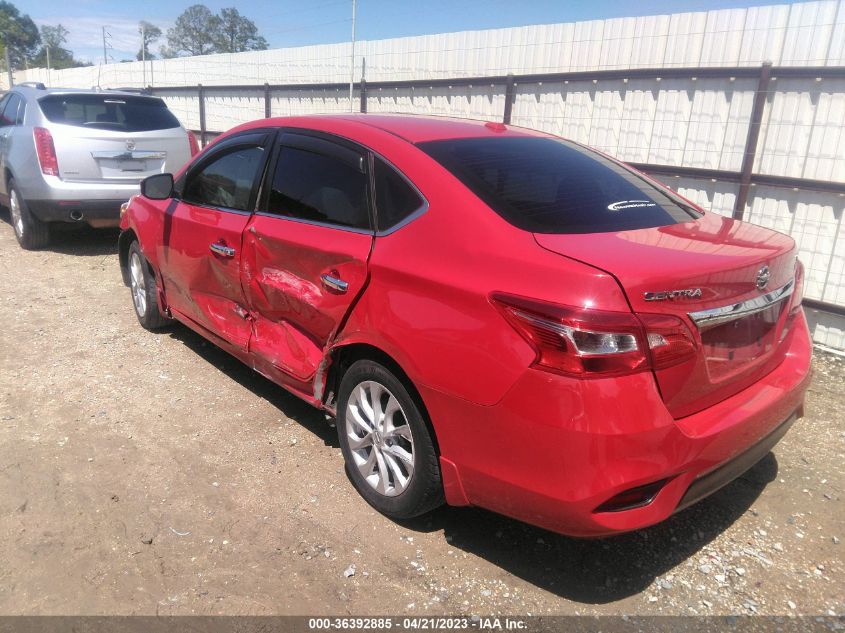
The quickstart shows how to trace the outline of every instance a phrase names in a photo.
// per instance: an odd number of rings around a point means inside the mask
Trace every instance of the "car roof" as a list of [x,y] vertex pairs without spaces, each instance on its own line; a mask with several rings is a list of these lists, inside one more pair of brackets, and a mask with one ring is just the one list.
[[44,88],[29,84],[16,84],[11,91],[18,91],[32,97],[38,98],[43,96],[59,94],[79,94],[102,95],[131,96],[143,96],[147,97],[158,98],[153,95],[143,93],[139,90],[103,89],[91,89],[69,88],[58,87]]
[[500,123],[448,117],[402,114],[363,114],[351,113],[340,115],[336,114],[290,117],[281,117],[257,120],[237,127],[237,131],[268,126],[314,128],[343,135],[345,131],[362,133],[363,128],[373,128],[392,134],[414,144],[430,141],[460,138],[515,136],[547,136],[538,132]]

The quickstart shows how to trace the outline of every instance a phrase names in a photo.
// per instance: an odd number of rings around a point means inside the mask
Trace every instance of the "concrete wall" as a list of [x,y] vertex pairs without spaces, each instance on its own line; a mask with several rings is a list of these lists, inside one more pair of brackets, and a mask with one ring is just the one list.
[[[478,31],[360,42],[356,45],[356,81],[366,58],[366,80],[425,79],[651,67],[758,66],[767,59],[777,66],[845,66],[845,0],[806,3]],[[630,79],[521,84],[517,86],[511,122],[582,141],[627,161],[738,171],[741,165],[757,80],[745,78],[699,78],[693,74],[681,79]],[[196,83],[205,85],[207,129],[221,131],[265,114],[262,91],[215,91],[213,85],[344,82],[350,79],[350,46],[344,43],[266,51],[154,61],[143,70],[139,62],[51,72],[39,69],[17,74],[17,79],[80,87],[185,86],[184,92],[168,93],[165,100],[188,128],[199,129]],[[775,78],[766,99],[754,173],[845,182],[845,80]],[[845,195],[753,186],[746,207],[746,219],[793,235],[807,269],[806,297],[845,306],[845,230],[842,225]],[[501,120],[505,101],[503,85],[482,82],[472,86],[369,90],[367,104],[368,112],[406,112]],[[358,92],[350,105],[347,88],[274,91],[271,103],[273,116],[357,110]],[[718,213],[731,214],[737,194],[737,184],[663,176],[663,180],[689,198]],[[823,315],[813,320],[815,341],[845,351],[845,318]]]
[[[448,78],[513,73],[518,74],[647,67],[756,66],[767,60],[781,66],[845,66],[845,2],[841,0],[822,1],[744,8],[462,32],[358,42],[356,46],[356,79],[360,77],[361,61],[366,58],[367,80]],[[334,44],[155,61],[147,64],[146,83],[140,62],[58,71],[37,69],[16,73],[15,81],[41,81],[58,85],[117,87],[151,84],[161,86],[232,84],[343,82],[350,79],[350,43]]]

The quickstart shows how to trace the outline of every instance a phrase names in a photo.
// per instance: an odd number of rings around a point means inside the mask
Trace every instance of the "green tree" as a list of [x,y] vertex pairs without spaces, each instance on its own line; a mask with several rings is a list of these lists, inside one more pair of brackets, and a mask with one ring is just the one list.
[[257,27],[253,21],[241,15],[237,9],[233,7],[222,9],[220,13],[220,27],[216,42],[216,48],[218,52],[235,53],[250,50],[265,50],[269,47],[267,41],[259,35]]
[[173,27],[167,31],[167,40],[168,48],[176,54],[185,53],[189,55],[204,55],[216,52],[216,41],[219,37],[221,20],[204,5],[198,4],[188,7],[177,19]]
[[27,59],[31,59],[37,50],[41,39],[38,28],[28,15],[20,13],[16,6],[4,0],[0,0],[0,60],[4,59],[6,46],[9,50],[9,57],[13,69],[23,67]]
[[43,45],[52,49],[57,49],[62,47],[67,41],[68,30],[60,24],[56,26],[42,26],[41,31],[41,37]]
[[139,24],[139,31],[142,35],[142,47],[138,52],[136,56],[136,60],[149,59],[154,59],[155,55],[150,50],[150,45],[156,41],[162,36],[162,32],[160,28],[146,21],[142,20]]
[[74,58],[71,51],[63,47],[67,40],[68,30],[64,28],[61,24],[54,26],[45,26],[41,27],[41,40],[43,44],[32,61],[34,66],[43,67],[48,67],[48,48],[49,50],[49,67],[53,69],[58,69],[75,67],[85,65]]
[[166,46],[160,46],[158,54],[161,59],[169,59],[177,57],[179,54]]

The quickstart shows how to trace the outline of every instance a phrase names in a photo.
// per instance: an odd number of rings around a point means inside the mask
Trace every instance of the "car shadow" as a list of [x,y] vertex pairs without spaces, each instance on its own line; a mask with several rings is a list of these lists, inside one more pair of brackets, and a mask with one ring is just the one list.
[[[47,247],[41,250],[80,256],[103,256],[117,253],[119,228],[95,229],[86,224],[79,225],[62,223],[53,223],[50,228],[50,241]],[[0,207],[0,220],[11,226],[11,221],[8,208]]]
[[100,229],[94,229],[87,225],[80,226],[72,225],[57,225],[51,227],[50,242],[43,250],[69,255],[82,256],[102,256],[115,254],[118,250],[119,229],[114,228]]
[[604,604],[638,594],[652,584],[657,577],[665,574],[694,555],[728,528],[748,510],[766,486],[777,477],[778,466],[774,453],[769,453],[741,477],[704,500],[655,526],[634,532],[601,539],[579,539],[562,536],[481,509],[442,507],[429,515],[402,523],[408,529],[423,532],[442,530],[448,543],[455,548],[477,556],[538,587],[567,599],[587,604]]
[[271,381],[184,325],[174,323],[170,328],[163,330],[165,334],[185,345],[199,357],[225,374],[231,379],[249,390],[258,397],[264,399],[286,416],[320,439],[327,446],[339,448],[338,438],[334,427],[327,422],[325,414]]

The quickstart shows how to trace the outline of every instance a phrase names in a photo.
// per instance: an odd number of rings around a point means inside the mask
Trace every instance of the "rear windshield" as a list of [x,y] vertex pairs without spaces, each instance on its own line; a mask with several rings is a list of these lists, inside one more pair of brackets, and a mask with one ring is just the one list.
[[46,118],[54,123],[97,129],[127,132],[140,132],[180,127],[179,122],[169,110],[161,99],[145,97],[100,94],[50,95],[39,100],[39,104]]
[[496,212],[513,225],[521,229],[537,233],[591,233],[623,231],[676,224],[700,217],[694,210],[629,170],[577,144],[557,139],[533,137],[503,137],[458,139],[425,142],[417,145],[453,174]]

